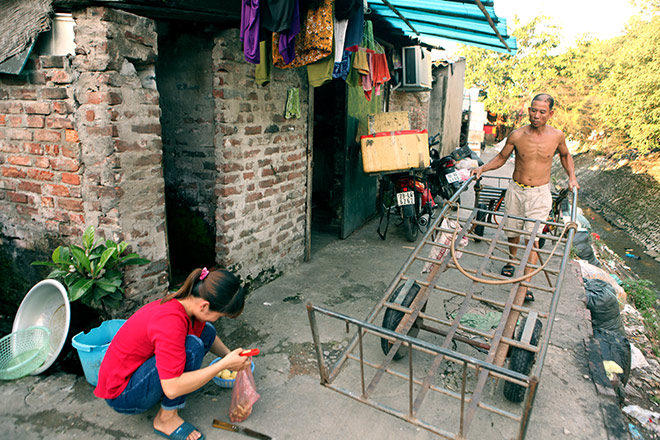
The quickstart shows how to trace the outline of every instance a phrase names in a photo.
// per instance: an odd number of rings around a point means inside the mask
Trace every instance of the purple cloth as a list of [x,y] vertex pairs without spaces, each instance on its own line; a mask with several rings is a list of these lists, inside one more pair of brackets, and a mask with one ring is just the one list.
[[260,15],[259,17],[259,0],[242,0],[240,35],[240,39],[244,44],[244,53],[246,61],[255,64],[259,64],[260,60],[259,41]]
[[280,33],[279,38],[278,49],[283,58],[285,64],[291,63],[295,58],[295,39],[301,28],[300,21],[299,0],[295,0],[294,9],[291,22],[291,27],[287,30]]

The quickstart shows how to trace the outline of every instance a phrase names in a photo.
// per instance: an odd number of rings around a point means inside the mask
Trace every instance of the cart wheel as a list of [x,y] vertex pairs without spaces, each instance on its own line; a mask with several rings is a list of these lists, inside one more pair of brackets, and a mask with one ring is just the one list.
[[[385,313],[383,318],[382,327],[390,330],[395,331],[404,315],[404,312],[388,308]],[[406,295],[401,305],[408,308],[415,298],[421,287],[416,283],[414,283]],[[381,338],[381,347],[385,355],[389,354],[390,348],[393,344],[386,338]],[[393,357],[394,360],[399,360],[406,356],[407,348],[401,347]],[[419,332],[419,328],[417,324],[420,319],[417,319],[408,333],[409,336],[416,337]],[[389,299],[390,302],[394,302],[404,285],[401,285],[392,293]]]
[[418,225],[413,216],[404,216],[403,221],[403,225],[405,233],[406,238],[409,242],[413,242],[416,240],[418,231]]
[[[481,237],[483,237],[485,229],[485,225],[477,225],[474,230],[475,234]],[[487,216],[486,212],[480,210],[480,211],[477,212],[476,216],[476,220],[481,221],[485,221]],[[480,209],[486,210],[487,208],[488,207],[484,204],[479,204],[477,207]],[[475,238],[474,241],[478,243],[482,241],[479,239]]]
[[[522,374],[528,375],[535,360],[535,353],[516,347],[511,347],[510,352],[510,360],[509,369]],[[508,381],[504,383],[503,392],[504,396],[510,401],[516,403],[522,402],[527,388],[523,386]],[[530,340],[530,345],[537,346],[539,340],[542,327],[541,321],[537,319]],[[526,322],[526,317],[520,326],[516,340],[521,340],[522,335]]]

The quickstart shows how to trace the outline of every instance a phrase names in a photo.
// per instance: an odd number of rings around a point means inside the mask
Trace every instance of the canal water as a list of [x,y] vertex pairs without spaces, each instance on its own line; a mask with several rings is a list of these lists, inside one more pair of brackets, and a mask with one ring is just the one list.
[[[592,228],[592,232],[598,234],[603,242],[616,254],[621,257],[625,264],[630,267],[631,271],[638,275],[640,279],[646,279],[652,281],[655,285],[656,289],[660,289],[660,263],[650,256],[645,253],[645,248],[633,240],[625,231],[609,223],[597,212],[587,207],[582,207],[584,215],[589,221]],[[626,257],[626,254],[632,254],[640,259]]]

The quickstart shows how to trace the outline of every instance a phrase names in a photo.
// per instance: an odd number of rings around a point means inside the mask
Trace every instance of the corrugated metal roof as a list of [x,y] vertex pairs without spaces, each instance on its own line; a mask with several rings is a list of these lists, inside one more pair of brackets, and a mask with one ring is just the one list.
[[422,37],[439,38],[465,44],[503,52],[515,53],[517,49],[516,39],[508,35],[506,20],[496,16],[493,1],[467,0],[376,0],[367,2],[373,13],[406,36],[418,38]]

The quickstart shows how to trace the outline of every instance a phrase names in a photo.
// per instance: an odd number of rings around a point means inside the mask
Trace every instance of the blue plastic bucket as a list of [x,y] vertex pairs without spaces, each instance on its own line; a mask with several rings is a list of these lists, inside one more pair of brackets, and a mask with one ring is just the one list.
[[126,320],[118,319],[105,321],[100,326],[91,330],[87,333],[81,332],[72,338],[72,345],[77,350],[83,369],[86,380],[92,385],[96,386],[98,382],[98,375],[100,366],[109,345],[115,335]]

